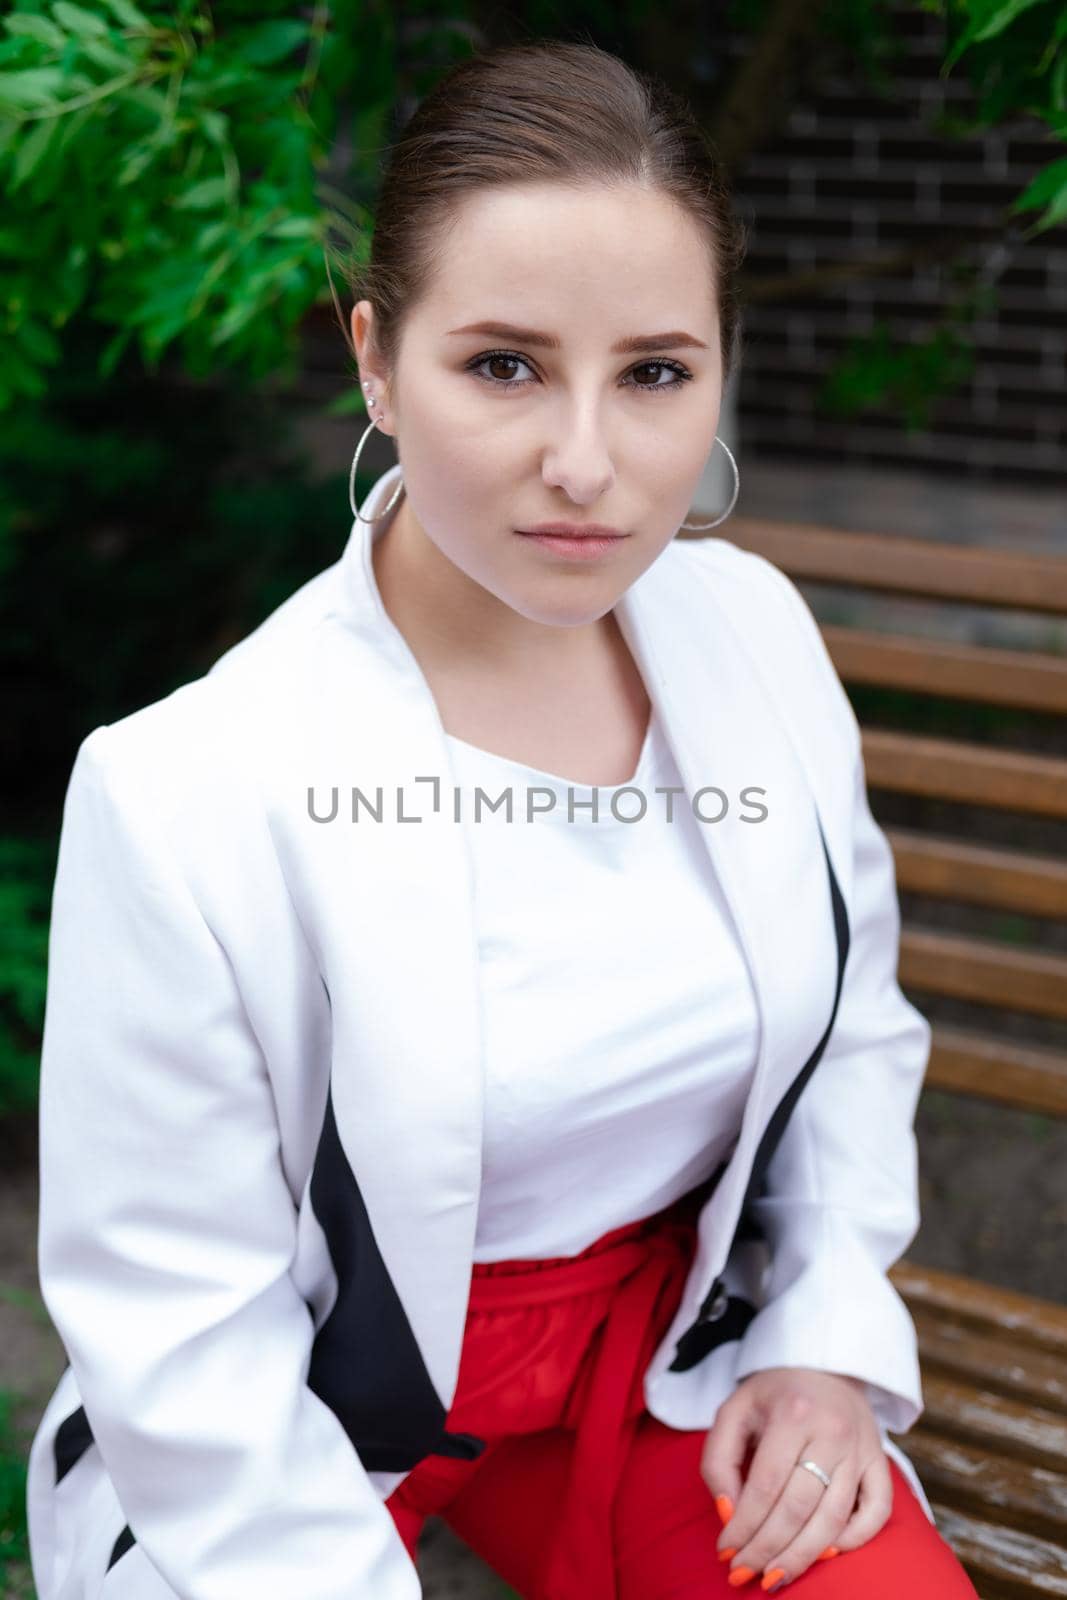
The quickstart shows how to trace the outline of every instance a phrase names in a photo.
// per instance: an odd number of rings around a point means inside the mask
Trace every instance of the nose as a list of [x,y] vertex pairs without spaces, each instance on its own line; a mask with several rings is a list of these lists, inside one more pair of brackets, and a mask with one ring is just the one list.
[[572,405],[560,414],[558,436],[544,449],[542,473],[546,485],[563,489],[576,505],[592,504],[613,486],[616,476],[613,458],[607,441],[603,419],[592,402]]

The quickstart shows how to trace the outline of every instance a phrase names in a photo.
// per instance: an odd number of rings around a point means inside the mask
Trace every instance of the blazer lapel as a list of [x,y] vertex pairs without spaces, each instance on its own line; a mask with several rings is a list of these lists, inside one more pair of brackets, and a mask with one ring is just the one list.
[[[345,1423],[368,1470],[404,1470],[427,1453],[476,1454],[465,1441],[439,1432],[458,1374],[481,1181],[483,1084],[479,981],[472,877],[462,827],[451,819],[448,751],[434,699],[405,641],[381,607],[370,565],[370,541],[382,523],[355,526],[341,559],[338,608],[311,641],[297,689],[296,755],[287,735],[272,782],[271,829],[302,926],[315,952],[331,1006],[330,1072],[311,1122],[320,1129],[301,1205],[305,1230],[323,1233],[308,1257],[322,1260],[324,1281],[336,1280],[336,1296],[316,1307],[316,1338],[309,1380]],[[390,495],[396,476],[377,482],[363,511],[370,516]]]
[[[768,1104],[808,1055],[822,1033],[833,1004],[837,964],[831,899],[814,792],[756,655],[713,594],[686,595],[687,574],[671,571],[665,560],[655,564],[621,597],[615,613],[662,721],[691,804],[697,795],[697,817],[717,817],[729,803],[721,821],[700,822],[700,834],[730,910],[752,980],[760,1022],[754,1076],[739,1138],[737,1166],[745,1167]],[[751,820],[758,805],[767,809],[763,820]]]
[[[833,839],[831,827],[822,828],[816,794],[818,755],[797,749],[773,688],[775,660],[762,661],[712,583],[694,592],[691,573],[670,565],[665,555],[634,583],[615,606],[616,617],[659,713],[690,803],[697,797],[697,816],[718,817],[723,809],[722,790],[729,807],[721,821],[699,824],[711,868],[718,876],[752,980],[760,1025],[753,1077],[736,1146],[700,1212],[697,1251],[675,1319],[655,1358],[652,1382],[667,1363],[667,1353],[708,1307],[704,1290],[722,1268],[739,1225],[752,1168],[770,1118],[780,1133],[804,1068],[818,1047],[834,1013],[847,931],[838,917],[823,839]],[[742,821],[758,803],[768,812],[761,821]],[[836,801],[826,796],[825,810],[837,815]]]

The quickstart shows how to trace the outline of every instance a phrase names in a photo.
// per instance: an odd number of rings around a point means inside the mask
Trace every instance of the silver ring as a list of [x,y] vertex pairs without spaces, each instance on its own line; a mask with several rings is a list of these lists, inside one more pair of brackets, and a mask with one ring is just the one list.
[[817,1464],[810,1460],[802,1460],[795,1464],[804,1468],[817,1476],[826,1488],[830,1488],[830,1478]]

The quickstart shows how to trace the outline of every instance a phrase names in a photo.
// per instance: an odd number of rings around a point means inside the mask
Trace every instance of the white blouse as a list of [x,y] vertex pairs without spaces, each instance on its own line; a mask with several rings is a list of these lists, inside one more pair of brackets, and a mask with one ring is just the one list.
[[674,795],[672,821],[659,786],[683,785],[670,748],[654,711],[636,770],[628,785],[587,787],[448,736],[458,807],[472,849],[486,1051],[483,1176],[474,1255],[476,1261],[575,1255],[606,1231],[654,1213],[712,1174],[736,1141],[757,1055],[758,1019],[750,975],[699,829],[685,792]]

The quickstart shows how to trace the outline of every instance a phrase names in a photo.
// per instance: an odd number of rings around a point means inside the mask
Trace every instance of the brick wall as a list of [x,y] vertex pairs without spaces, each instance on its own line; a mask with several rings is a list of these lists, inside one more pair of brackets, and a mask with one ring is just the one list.
[[[816,409],[815,395],[823,376],[850,339],[886,319],[900,341],[920,339],[931,330],[952,287],[947,267],[936,263],[838,286],[822,294],[745,307],[744,354],[739,388],[740,438],[746,454],[927,467],[988,477],[1018,477],[1046,484],[1067,481],[1067,230],[1061,226],[1015,248],[999,277],[999,309],[976,324],[975,371],[965,385],[936,403],[929,428],[912,435],[887,411],[838,420]],[[1000,213],[1042,167],[1064,149],[1029,118],[960,141],[935,131],[940,110],[966,115],[975,103],[961,64],[939,79],[943,50],[940,19],[902,4],[896,19],[904,46],[892,71],[893,97],[882,100],[857,77],[829,76],[796,103],[784,128],[749,161],[736,187],[737,202],[751,232],[747,269],[753,276],[824,267],[867,254],[905,250],[953,233],[977,233],[976,252],[983,253],[1004,236]]]

